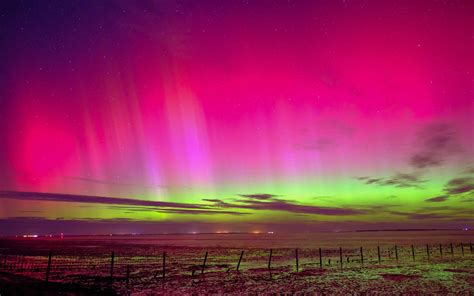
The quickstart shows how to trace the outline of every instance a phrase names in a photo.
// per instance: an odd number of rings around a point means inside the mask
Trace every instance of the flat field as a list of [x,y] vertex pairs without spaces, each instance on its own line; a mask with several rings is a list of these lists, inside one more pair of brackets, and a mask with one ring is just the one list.
[[5,238],[0,240],[0,295],[41,294],[45,295],[68,294],[132,294],[141,295],[164,294],[168,295],[199,294],[271,294],[275,293],[340,295],[369,294],[385,295],[402,294],[473,295],[474,289],[474,233],[470,231],[390,231],[379,232],[300,233],[296,234],[230,234],[87,236],[57,238]]

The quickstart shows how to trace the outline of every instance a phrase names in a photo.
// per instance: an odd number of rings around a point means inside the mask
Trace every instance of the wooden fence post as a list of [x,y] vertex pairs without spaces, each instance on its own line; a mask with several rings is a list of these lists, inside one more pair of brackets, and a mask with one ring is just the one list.
[[208,251],[206,251],[202,267],[201,271],[201,275],[205,274],[204,273],[204,270],[205,268],[208,255]]
[[363,268],[364,264],[364,260],[363,251],[363,247],[360,247],[360,251],[361,261],[361,265]]
[[442,247],[442,246],[440,243],[439,245],[440,257],[443,258]]
[[398,253],[398,248],[396,244],[395,247],[395,253],[397,264],[399,262]]
[[51,269],[52,255],[52,251],[50,251],[48,257],[48,263],[46,273],[46,282],[49,282],[50,273]]
[[461,242],[461,247],[462,255],[464,258],[464,247],[463,242]]
[[239,271],[239,266],[240,268],[241,261],[243,257],[244,251],[242,250],[239,258],[236,270]]
[[427,260],[430,261],[430,251],[428,243],[426,246],[427,258]]
[[268,263],[268,267],[270,278],[271,279],[272,279],[271,268],[272,252],[274,250],[270,249],[269,259]]
[[340,267],[342,271],[343,268],[342,253],[342,247],[339,248],[340,260]]
[[295,251],[296,267],[296,272],[299,272],[299,261],[298,254],[298,250],[296,247]]
[[113,279],[114,263],[115,259],[115,255],[114,251],[112,251],[111,256],[110,272],[110,278]]
[[415,252],[414,247],[415,246],[411,245],[412,253],[413,262],[415,262]]
[[454,257],[454,252],[453,245],[454,244],[450,243],[451,257]]
[[319,249],[319,257],[320,269],[322,269],[323,262],[322,261],[322,251],[320,247]]
[[381,247],[377,246],[378,261],[379,266],[381,263],[381,257],[380,248]]

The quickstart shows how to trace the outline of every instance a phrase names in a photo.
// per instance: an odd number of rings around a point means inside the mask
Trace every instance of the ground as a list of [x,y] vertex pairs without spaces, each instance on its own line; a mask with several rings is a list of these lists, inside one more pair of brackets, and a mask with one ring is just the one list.
[[[431,234],[432,239],[412,239],[418,235],[404,233],[385,239],[361,239],[361,234],[353,234],[344,241],[324,239],[319,235],[309,241],[294,238],[307,238],[307,234],[295,237],[257,236],[194,236],[190,239],[178,237],[160,236],[141,238],[132,237],[116,238],[96,237],[61,239],[0,239],[0,295],[217,295],[271,295],[275,293],[299,295],[474,295],[474,255],[471,235],[455,236],[437,233]],[[52,253],[50,271],[48,274],[48,255]],[[163,281],[163,255],[165,259],[165,277]],[[244,254],[238,271],[237,266],[243,250]],[[272,253],[270,270],[267,266]],[[361,254],[361,245],[363,249],[363,262]]]

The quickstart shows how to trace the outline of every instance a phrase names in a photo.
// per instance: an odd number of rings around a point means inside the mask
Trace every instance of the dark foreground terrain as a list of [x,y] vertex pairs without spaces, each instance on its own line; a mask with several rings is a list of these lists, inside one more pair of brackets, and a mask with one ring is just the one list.
[[355,294],[408,295],[474,295],[474,255],[471,242],[473,238],[471,232],[447,233],[431,233],[405,233],[393,235],[391,240],[380,234],[341,234],[345,239],[337,239],[333,237],[298,235],[275,236],[271,235],[220,235],[129,237],[77,237],[60,239],[48,238],[21,239],[15,238],[0,240],[0,295],[149,295],[159,294],[172,295],[195,294],[256,294],[265,295],[274,293],[340,295]]

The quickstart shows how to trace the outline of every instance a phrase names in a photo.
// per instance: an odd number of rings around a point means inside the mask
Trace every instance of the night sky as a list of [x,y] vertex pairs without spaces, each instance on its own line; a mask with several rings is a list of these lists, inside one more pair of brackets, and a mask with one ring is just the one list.
[[1,1],[0,15],[0,234],[94,233],[244,231],[294,231],[413,228],[474,228],[474,1],[79,1]]

